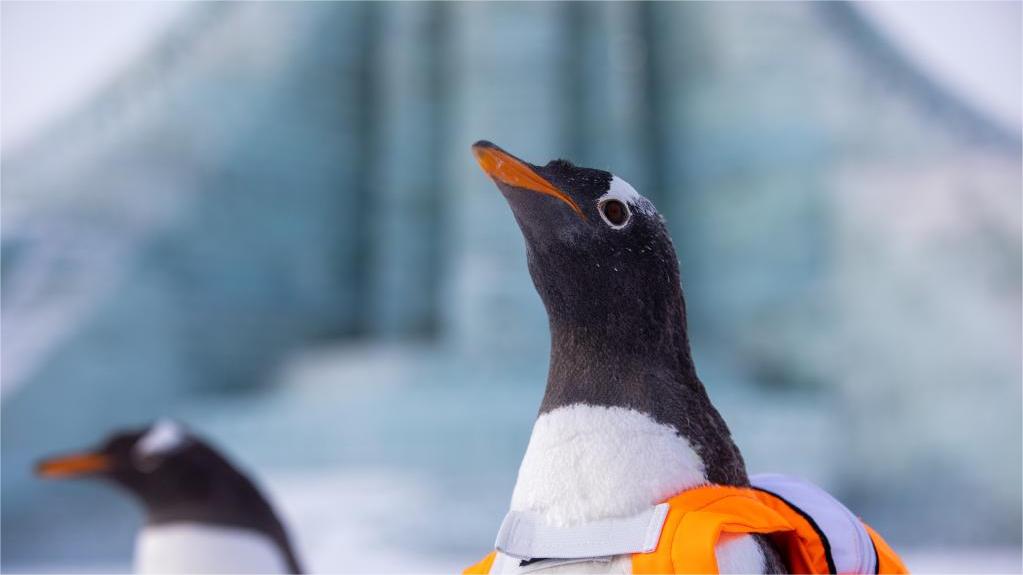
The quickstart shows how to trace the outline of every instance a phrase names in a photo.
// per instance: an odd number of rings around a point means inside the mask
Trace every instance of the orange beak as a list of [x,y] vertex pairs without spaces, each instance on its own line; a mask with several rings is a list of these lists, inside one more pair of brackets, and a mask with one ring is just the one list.
[[505,152],[496,146],[488,142],[481,141],[473,145],[472,150],[482,170],[495,181],[511,186],[532,191],[555,198],[565,203],[570,207],[581,217],[585,219],[585,215],[574,200],[538,174],[524,162]]
[[112,462],[108,456],[97,453],[81,453],[57,457],[40,462],[35,470],[38,476],[46,478],[63,478],[79,476],[100,472],[110,469]]

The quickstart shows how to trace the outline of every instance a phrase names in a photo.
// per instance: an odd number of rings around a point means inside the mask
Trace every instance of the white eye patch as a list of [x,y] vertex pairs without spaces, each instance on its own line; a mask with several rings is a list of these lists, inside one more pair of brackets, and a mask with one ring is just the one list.
[[617,230],[625,227],[631,218],[631,212],[640,212],[647,215],[656,213],[651,203],[637,192],[629,183],[613,174],[608,191],[597,199],[597,210],[604,222],[612,228]]
[[639,193],[627,182],[617,176],[613,176],[608,191],[597,201],[600,201],[612,198],[634,206],[641,197]]
[[617,200],[623,203],[632,211],[637,211],[649,215],[657,213],[651,202],[638,193],[629,183],[617,176],[613,175],[607,192],[597,199],[598,206],[602,203],[612,199]]
[[137,442],[134,449],[136,457],[144,459],[169,453],[174,451],[186,443],[187,435],[180,425],[171,420],[164,419],[159,421],[143,436]]

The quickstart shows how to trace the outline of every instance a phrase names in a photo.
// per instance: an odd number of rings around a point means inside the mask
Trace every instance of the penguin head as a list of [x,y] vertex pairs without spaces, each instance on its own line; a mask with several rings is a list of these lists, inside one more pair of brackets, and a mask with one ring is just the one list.
[[607,171],[576,166],[565,160],[554,160],[543,166],[530,164],[483,140],[473,145],[473,152],[484,172],[493,179],[510,206],[525,239],[530,274],[547,310],[553,329],[568,327],[578,336],[618,334],[610,344],[623,348],[646,346],[650,339],[658,339],[684,322],[677,258],[664,222],[654,205],[623,179]]
[[531,164],[484,140],[473,145],[473,151],[483,171],[493,179],[510,206],[525,239],[530,274],[548,313],[551,336],[551,354],[548,380],[540,414],[576,404],[628,408],[649,416],[655,421],[672,427],[692,444],[705,462],[708,481],[740,486],[748,483],[744,463],[725,423],[711,403],[696,372],[689,343],[685,306],[676,253],[663,219],[652,204],[623,179],[607,171],[576,166],[560,159],[541,166]]
[[145,428],[119,431],[112,434],[97,447],[76,453],[47,458],[37,465],[36,474],[44,478],[96,478],[108,480],[137,496],[149,508],[186,503],[198,504],[208,499],[220,483],[235,472],[228,462],[179,423],[169,420],[161,420]]
[[272,507],[255,484],[215,449],[177,422],[164,419],[144,428],[115,432],[95,448],[71,454],[47,458],[38,463],[36,473],[43,478],[98,478],[110,481],[134,495],[145,507],[147,524],[191,522],[248,529],[263,533],[275,541],[284,555],[291,573],[303,572],[283,526]]

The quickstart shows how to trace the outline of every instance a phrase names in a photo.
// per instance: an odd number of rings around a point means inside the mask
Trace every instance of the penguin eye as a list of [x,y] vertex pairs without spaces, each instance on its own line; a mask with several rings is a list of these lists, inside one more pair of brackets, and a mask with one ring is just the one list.
[[598,209],[603,219],[613,228],[619,228],[623,227],[630,217],[630,213],[628,207],[622,202],[614,199],[610,199],[601,203],[598,207]]

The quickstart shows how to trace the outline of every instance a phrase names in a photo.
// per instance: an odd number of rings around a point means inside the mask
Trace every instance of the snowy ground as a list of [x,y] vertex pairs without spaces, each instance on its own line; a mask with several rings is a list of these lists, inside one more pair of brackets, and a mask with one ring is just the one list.
[[1023,572],[1020,548],[963,548],[961,549],[908,549],[903,554],[903,558],[911,572],[916,573],[1019,573]]
[[434,518],[441,522],[446,519],[436,503],[442,499],[426,482],[411,480],[380,471],[367,471],[356,473],[318,473],[314,476],[292,475],[272,478],[267,483],[274,492],[279,494],[278,505],[287,515],[294,539],[310,573],[362,572],[367,573],[393,573],[410,572],[447,573],[460,572],[466,565],[465,559],[452,555],[430,553],[415,544],[415,534],[402,533],[400,526],[406,522],[408,514],[419,514],[422,519]]

